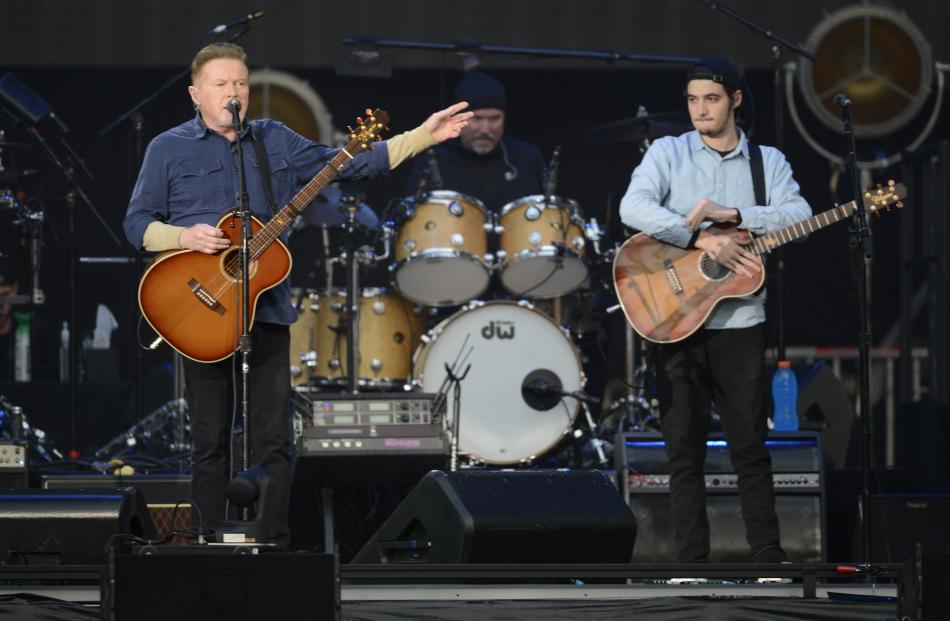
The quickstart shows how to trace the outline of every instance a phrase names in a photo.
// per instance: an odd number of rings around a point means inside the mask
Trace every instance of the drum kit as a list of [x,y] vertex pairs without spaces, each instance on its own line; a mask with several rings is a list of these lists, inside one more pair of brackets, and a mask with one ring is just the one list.
[[[463,383],[460,418],[465,429],[455,428],[460,450],[473,463],[496,465],[526,464],[549,452],[571,431],[583,405],[581,396],[585,378],[579,353],[568,331],[553,318],[534,307],[531,301],[559,298],[580,289],[588,279],[594,257],[586,251],[601,238],[597,221],[586,221],[576,201],[557,196],[533,195],[509,203],[495,216],[477,199],[445,189],[398,201],[401,218],[384,223],[379,231],[346,223],[367,208],[340,195],[338,224],[324,217],[321,239],[329,239],[327,232],[343,226],[381,239],[384,251],[377,256],[366,245],[358,250],[356,260],[366,264],[387,264],[391,287],[360,287],[353,299],[358,336],[357,390],[386,391],[417,390],[438,394],[445,391],[449,364],[463,359],[472,370]],[[297,392],[347,390],[347,359],[346,292],[332,283],[333,268],[326,268],[326,287],[292,290],[299,321],[291,326],[291,374]],[[526,396],[539,387],[530,381],[544,371],[541,389],[559,391],[552,405],[536,403]],[[509,299],[482,299],[499,295],[490,285],[495,272]],[[346,263],[346,256],[333,257],[331,248],[323,265]],[[456,312],[437,322],[440,309],[458,308]]]
[[[379,223],[370,207],[332,187],[321,201],[319,221],[304,222],[293,235],[316,235],[324,249],[315,262],[303,262],[311,286],[322,271],[320,286],[292,290],[299,321],[291,327],[291,372],[295,390],[301,393],[422,390],[442,402],[456,374],[464,374],[457,413],[448,412],[448,425],[469,465],[507,466],[536,464],[572,436],[599,436],[586,404],[597,401],[582,392],[587,381],[575,335],[561,323],[561,303],[602,285],[615,248],[601,248],[604,233],[595,218],[586,219],[578,203],[555,192],[557,149],[541,194],[522,197],[492,213],[479,199],[448,189],[432,189],[393,201],[385,213],[398,215]],[[644,142],[689,128],[682,113],[647,114],[642,108],[636,117],[592,130],[584,139],[589,143]],[[630,391],[604,410],[612,424],[654,425],[657,419],[657,400]],[[353,264],[385,266],[388,278],[384,286],[360,287],[355,282]],[[346,264],[347,284],[353,291],[352,326],[347,325],[347,290],[334,286],[334,268]],[[625,385],[643,381],[630,370]],[[349,350],[358,359],[349,365],[356,379],[348,374]],[[356,347],[348,347],[349,334],[358,334]],[[373,242],[357,248],[353,237]],[[337,248],[345,240],[350,249]]]

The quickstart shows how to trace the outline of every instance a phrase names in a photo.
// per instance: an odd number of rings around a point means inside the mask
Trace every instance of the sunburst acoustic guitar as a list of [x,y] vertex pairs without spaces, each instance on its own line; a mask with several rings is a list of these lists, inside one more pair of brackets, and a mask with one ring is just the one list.
[[[233,217],[229,212],[217,222],[231,242],[231,246],[222,252],[211,255],[191,250],[173,250],[158,254],[143,275],[138,292],[139,305],[145,318],[162,339],[185,356],[200,362],[215,362],[231,356],[235,351],[242,326],[242,280],[240,272],[240,226],[229,227],[225,223]],[[367,111],[367,119],[358,119],[347,144],[265,224],[254,217],[252,223],[253,238],[249,244],[249,291],[251,323],[259,296],[285,279],[290,272],[292,261],[289,251],[278,237],[358,153],[369,149],[389,120],[388,114],[383,110]]]

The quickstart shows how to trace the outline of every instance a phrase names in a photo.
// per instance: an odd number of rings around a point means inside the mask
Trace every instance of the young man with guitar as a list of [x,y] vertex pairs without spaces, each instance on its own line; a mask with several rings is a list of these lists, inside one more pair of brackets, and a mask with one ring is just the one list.
[[[739,72],[727,58],[709,58],[696,63],[687,74],[686,95],[688,110],[695,130],[677,137],[664,137],[654,142],[634,172],[619,211],[624,223],[676,248],[696,248],[704,251],[706,259],[677,272],[668,259],[665,277],[671,285],[673,303],[679,304],[672,320],[660,323],[647,338],[660,342],[662,366],[670,384],[671,396],[662,413],[661,425],[670,463],[671,506],[677,562],[705,562],[709,560],[709,527],[705,506],[704,464],[712,401],[716,404],[737,476],[743,517],[753,562],[780,562],[786,560],[780,542],[770,458],[765,446],[767,430],[767,379],[764,366],[764,293],[725,299],[692,332],[673,329],[680,319],[697,313],[697,296],[683,295],[683,283],[697,271],[710,284],[730,273],[738,280],[762,279],[762,261],[752,252],[746,235],[727,234],[716,224],[731,225],[752,234],[764,234],[795,223],[812,215],[781,151],[751,144],[736,123],[737,110],[742,102]],[[620,296],[633,295],[645,299],[663,293],[629,283]]]
[[[205,531],[224,522],[233,407],[236,400],[234,353],[240,320],[233,249],[240,242],[240,219],[223,216],[236,207],[238,188],[237,139],[243,144],[249,205],[256,218],[250,279],[269,279],[252,292],[252,347],[249,379],[251,464],[263,466],[280,498],[281,542],[287,542],[287,508],[290,479],[289,434],[289,325],[297,318],[286,279],[291,260],[279,240],[286,227],[335,176],[350,180],[381,177],[400,163],[435,144],[457,136],[472,115],[461,102],[431,115],[421,126],[385,142],[370,145],[381,122],[373,118],[368,140],[351,139],[350,150],[329,148],[304,139],[283,124],[265,119],[245,122],[249,96],[247,57],[239,45],[218,42],[199,50],[192,62],[192,84],[187,88],[197,113],[193,119],[156,137],[148,147],[123,225],[128,239],[135,247],[159,254],[144,277],[138,294],[144,315],[164,339],[186,356],[184,367],[193,441],[191,500]],[[234,127],[232,109],[240,107],[240,131]],[[207,274],[208,254],[215,273]]]

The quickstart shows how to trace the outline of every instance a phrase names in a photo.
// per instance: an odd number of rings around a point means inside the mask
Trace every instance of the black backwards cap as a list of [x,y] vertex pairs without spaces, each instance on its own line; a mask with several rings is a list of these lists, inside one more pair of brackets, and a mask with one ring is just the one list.
[[722,57],[702,58],[691,67],[687,75],[686,83],[695,80],[709,80],[723,85],[734,90],[740,89],[741,83],[741,73],[729,59]]
[[503,84],[488,74],[477,71],[467,73],[460,81],[455,88],[455,101],[467,101],[471,110],[489,108],[506,109],[506,91]]

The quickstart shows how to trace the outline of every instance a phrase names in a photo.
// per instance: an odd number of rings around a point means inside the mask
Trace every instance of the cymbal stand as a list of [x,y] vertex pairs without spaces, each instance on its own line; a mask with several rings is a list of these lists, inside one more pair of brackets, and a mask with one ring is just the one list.
[[[346,272],[346,308],[347,360],[346,365],[347,391],[352,394],[359,394],[359,379],[358,375],[359,363],[359,322],[360,302],[359,267],[361,263],[370,264],[375,260],[372,250],[364,248],[356,248],[356,234],[359,224],[356,218],[359,205],[355,199],[347,202],[347,217],[345,225],[345,243],[344,247]],[[329,266],[328,271],[333,269]]]

